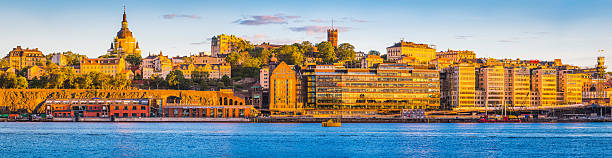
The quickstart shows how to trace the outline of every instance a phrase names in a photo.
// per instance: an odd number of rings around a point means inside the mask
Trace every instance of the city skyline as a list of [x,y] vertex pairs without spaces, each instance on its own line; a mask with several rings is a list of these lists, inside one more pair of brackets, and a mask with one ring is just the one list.
[[[7,32],[0,39],[0,48],[6,52],[18,45],[31,48],[38,48],[46,54],[65,51],[72,51],[86,55],[91,58],[105,54],[112,40],[112,36],[120,27],[123,3],[127,6],[129,26],[140,43],[143,56],[161,51],[170,56],[195,54],[202,51],[210,52],[210,37],[220,34],[233,34],[246,39],[255,44],[270,42],[274,44],[289,44],[306,40],[317,43],[325,40],[325,29],[329,27],[333,18],[335,27],[339,29],[339,43],[351,43],[360,51],[376,50],[386,54],[385,48],[401,40],[437,45],[438,50],[474,50],[478,57],[511,58],[550,60],[560,58],[566,63],[591,67],[599,49],[612,50],[609,44],[611,31],[606,29],[612,12],[603,7],[612,2],[600,1],[581,2],[567,1],[541,2],[533,3],[509,2],[481,3],[484,1],[464,1],[460,2],[446,1],[427,2],[399,1],[370,2],[366,1],[335,1],[327,4],[321,1],[279,3],[274,1],[258,2],[241,1],[237,2],[208,2],[184,1],[180,3],[132,1],[115,1],[93,2],[67,1],[55,2],[30,1],[26,2],[2,2],[2,9],[6,12],[1,24]],[[338,5],[344,5],[340,8],[333,8]],[[609,52],[606,57],[610,58]]]

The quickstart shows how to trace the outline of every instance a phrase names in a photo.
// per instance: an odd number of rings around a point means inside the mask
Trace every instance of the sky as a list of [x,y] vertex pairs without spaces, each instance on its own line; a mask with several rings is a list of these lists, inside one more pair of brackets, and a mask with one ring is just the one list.
[[[256,1],[250,0],[195,1],[129,0],[80,1],[60,0],[53,1],[41,0],[22,1],[0,1],[0,54],[5,54],[18,45],[30,48],[38,48],[46,54],[68,51],[84,54],[91,58],[105,54],[121,25],[123,6],[126,5],[129,27],[138,41],[144,56],[162,51],[165,55],[182,56],[210,50],[210,38],[219,34],[232,34],[249,40],[253,43],[269,42],[273,44],[288,44],[304,41],[316,43],[326,40],[325,30],[333,25],[339,29],[339,43],[350,43],[359,51],[376,50],[386,54],[386,48],[401,40],[435,45],[438,50],[473,50],[478,57],[534,59],[545,60],[562,59],[564,63],[581,66],[594,67],[597,56],[606,56],[606,65],[611,65],[612,37],[612,1],[566,0],[516,0],[512,1],[494,0],[433,0],[429,1],[389,0],[372,1],[368,0],[319,0],[297,1],[267,0]],[[609,51],[602,54],[597,51],[602,49]]]

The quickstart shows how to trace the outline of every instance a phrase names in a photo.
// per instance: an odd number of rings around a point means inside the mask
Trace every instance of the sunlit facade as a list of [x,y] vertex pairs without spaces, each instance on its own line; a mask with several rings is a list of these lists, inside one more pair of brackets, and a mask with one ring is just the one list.
[[376,68],[367,69],[359,68],[346,68],[329,65],[324,65],[310,66],[304,71],[306,99],[305,108],[308,114],[316,116],[331,116],[335,115],[352,116],[386,114],[396,114],[403,109],[438,109],[440,105],[440,91],[439,72],[435,70],[423,69],[417,68],[403,64],[381,64]]

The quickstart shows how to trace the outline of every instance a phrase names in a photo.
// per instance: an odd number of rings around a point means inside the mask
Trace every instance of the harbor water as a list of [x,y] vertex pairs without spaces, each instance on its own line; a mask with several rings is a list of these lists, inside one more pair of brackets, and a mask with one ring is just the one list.
[[279,123],[109,123],[35,122],[1,122],[0,127],[0,154],[4,157],[608,157],[612,156],[612,123],[497,123],[493,124],[415,123],[343,123],[341,127],[321,127],[321,123],[297,123],[293,124]]

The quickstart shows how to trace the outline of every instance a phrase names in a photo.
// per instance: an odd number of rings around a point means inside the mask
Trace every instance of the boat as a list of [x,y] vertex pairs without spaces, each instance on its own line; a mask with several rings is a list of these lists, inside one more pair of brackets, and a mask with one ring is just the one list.
[[325,122],[322,122],[322,127],[341,127],[341,123],[339,119],[331,119]]
[[506,116],[501,119],[497,119],[493,118],[493,119],[487,117],[489,116],[485,116],[478,120],[480,121],[477,122],[484,123],[522,123],[522,120],[517,118],[510,118]]

